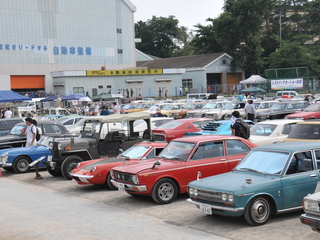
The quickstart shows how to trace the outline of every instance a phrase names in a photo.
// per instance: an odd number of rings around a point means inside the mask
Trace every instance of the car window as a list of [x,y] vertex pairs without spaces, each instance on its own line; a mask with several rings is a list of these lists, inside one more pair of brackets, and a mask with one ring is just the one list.
[[45,124],[44,126],[43,124],[44,134],[53,134],[62,133],[61,128],[60,130],[59,126],[52,124]]
[[191,159],[190,159],[191,161],[195,160],[199,160],[203,159],[219,157],[224,156],[223,146],[223,142],[221,141],[217,142],[212,142],[208,143],[200,144],[196,151],[193,155]]
[[293,128],[288,136],[288,138],[301,139],[320,139],[320,125],[316,124],[295,124],[297,125]]
[[251,126],[250,133],[251,135],[264,136],[270,136],[273,131],[274,131],[277,126],[273,124],[257,124],[252,127]]
[[320,150],[315,150],[316,163],[317,169],[320,169]]
[[315,169],[313,165],[312,156],[310,151],[305,151],[307,152],[301,152],[295,153],[291,160],[286,173],[287,175],[289,174],[293,174],[302,172],[311,171]]
[[63,125],[73,125],[73,123],[74,119],[71,119],[63,123]]
[[284,125],[282,130],[282,134],[284,134],[288,135],[296,124],[297,123],[292,123],[290,124],[286,124]]
[[249,147],[239,140],[226,140],[226,143],[227,155],[234,155],[246,153],[250,150]]

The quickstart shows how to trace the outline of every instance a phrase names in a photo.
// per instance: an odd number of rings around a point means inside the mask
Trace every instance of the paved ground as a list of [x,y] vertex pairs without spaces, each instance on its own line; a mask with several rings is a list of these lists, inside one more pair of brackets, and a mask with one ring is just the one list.
[[320,234],[314,232],[307,226],[300,223],[299,217],[302,211],[280,215],[272,217],[266,225],[255,227],[249,226],[243,218],[233,218],[217,216],[208,216],[201,213],[197,208],[186,202],[187,194],[180,195],[176,201],[171,204],[165,205],[156,205],[150,197],[133,197],[123,192],[113,191],[101,186],[80,186],[61,177],[54,178],[46,172],[41,172],[43,180],[34,180],[35,173],[19,174],[3,172],[4,177],[0,179],[0,215],[1,232],[0,239],[46,239],[160,239],[206,239],[261,240],[268,239],[298,240],[302,239],[315,240],[320,238]]

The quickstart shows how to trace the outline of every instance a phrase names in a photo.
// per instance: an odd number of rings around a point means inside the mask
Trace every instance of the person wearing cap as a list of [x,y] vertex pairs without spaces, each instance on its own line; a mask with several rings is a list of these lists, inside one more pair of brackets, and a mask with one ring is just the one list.
[[165,116],[161,113],[161,109],[159,108],[157,108],[156,110],[157,112],[152,116],[155,117],[163,117]]
[[257,114],[256,115],[256,110],[253,104],[253,100],[249,99],[248,98],[248,102],[246,104],[244,109],[246,114],[246,118],[249,120],[254,121],[254,117],[255,118]]

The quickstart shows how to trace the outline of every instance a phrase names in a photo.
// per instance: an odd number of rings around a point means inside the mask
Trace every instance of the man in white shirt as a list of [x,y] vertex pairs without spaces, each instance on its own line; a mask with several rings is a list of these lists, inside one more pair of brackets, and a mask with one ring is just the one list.
[[247,117],[245,117],[249,120],[255,121],[254,120],[254,119],[256,116],[256,110],[253,104],[253,100],[249,99],[247,103],[246,104],[244,109]]
[[37,131],[36,126],[35,127],[32,123],[32,118],[26,118],[25,121],[27,126],[25,131],[24,135],[28,136],[27,137],[26,147],[31,146],[35,146],[37,143],[36,139],[36,135]]
[[116,114],[121,114],[121,110],[120,112],[121,108],[118,104],[117,106],[117,103],[113,103],[114,107],[114,109],[113,113]]
[[95,102],[94,112],[94,116],[97,116],[98,114],[100,109],[99,106],[97,102]]
[[11,112],[10,108],[6,108],[8,109],[6,110],[4,115],[6,119],[7,118],[12,118],[12,110]]

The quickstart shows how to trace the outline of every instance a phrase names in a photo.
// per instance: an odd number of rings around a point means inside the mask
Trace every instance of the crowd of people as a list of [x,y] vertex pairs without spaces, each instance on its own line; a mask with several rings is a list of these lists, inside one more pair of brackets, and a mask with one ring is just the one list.
[[5,109],[0,108],[0,118],[12,118],[12,114],[13,114],[9,107]]

